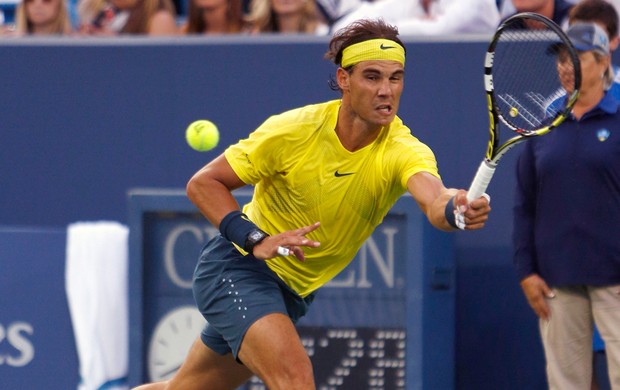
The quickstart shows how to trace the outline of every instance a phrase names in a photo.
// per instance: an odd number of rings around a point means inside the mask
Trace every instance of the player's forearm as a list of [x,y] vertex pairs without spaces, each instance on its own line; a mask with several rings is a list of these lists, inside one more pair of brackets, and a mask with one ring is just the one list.
[[217,228],[222,220],[228,213],[235,210],[239,210],[239,206],[229,189],[221,183],[213,180],[208,180],[201,178],[199,173],[192,178],[188,183],[187,188],[187,195],[190,200],[211,223]]
[[408,189],[431,224],[435,227],[441,230],[448,231],[454,230],[447,221],[445,215],[445,211],[446,205],[458,190],[445,188],[440,179],[426,172],[421,172],[412,176],[408,181],[407,185]]
[[435,200],[432,205],[428,218],[432,225],[441,230],[446,231],[452,231],[456,229],[448,220],[449,215],[454,209],[453,198],[458,190],[454,189],[444,189],[440,195]]
[[215,227],[218,227],[222,219],[232,211],[239,210],[239,206],[231,191],[244,185],[244,184],[236,175],[226,160],[223,155],[217,158],[197,172],[189,181],[186,189],[188,198]]

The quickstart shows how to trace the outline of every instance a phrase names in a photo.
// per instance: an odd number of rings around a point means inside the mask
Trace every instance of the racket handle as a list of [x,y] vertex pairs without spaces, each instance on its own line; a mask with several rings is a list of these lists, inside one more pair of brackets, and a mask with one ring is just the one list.
[[468,204],[474,200],[479,198],[486,190],[492,178],[495,171],[497,165],[490,162],[484,159],[480,165],[476,174],[470,186],[467,196]]

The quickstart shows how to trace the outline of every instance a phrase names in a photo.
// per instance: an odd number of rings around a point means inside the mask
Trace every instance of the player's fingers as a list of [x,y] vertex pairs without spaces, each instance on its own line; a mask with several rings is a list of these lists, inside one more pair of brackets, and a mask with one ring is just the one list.
[[320,226],[320,222],[315,222],[314,224],[302,227],[292,231],[292,233],[296,234],[297,235],[304,235],[309,233],[315,230]]
[[456,210],[462,213],[466,212],[469,207],[468,205],[467,196],[467,192],[463,190],[460,190],[455,194],[454,199],[454,206]]
[[465,230],[474,230],[481,229],[485,226],[485,222],[478,222],[474,223],[470,222],[468,223],[466,222],[465,226]]
[[301,248],[297,247],[292,247],[291,250],[293,254],[298,260],[302,262],[305,261],[305,254]]
[[473,212],[468,215],[466,213],[466,217],[465,220],[466,224],[475,224],[484,223],[488,220],[489,216],[487,212],[481,212],[479,209],[477,212]]
[[474,230],[483,228],[488,219],[489,215],[488,214],[488,210],[478,209],[477,210],[472,207],[464,214],[464,224],[466,230]]
[[292,251],[288,248],[283,246],[278,246],[277,249],[277,254],[281,256],[288,256],[291,252]]
[[475,210],[479,210],[488,211],[491,209],[490,204],[490,198],[487,194],[483,194],[480,198],[473,200],[470,204],[470,208]]
[[303,236],[291,235],[284,235],[279,237],[278,236],[277,244],[283,247],[299,246],[312,247],[320,247],[320,242],[312,240]]

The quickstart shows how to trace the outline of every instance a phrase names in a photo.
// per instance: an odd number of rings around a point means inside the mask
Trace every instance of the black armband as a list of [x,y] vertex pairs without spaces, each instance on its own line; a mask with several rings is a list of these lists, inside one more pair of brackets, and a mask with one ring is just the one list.
[[456,223],[456,217],[454,211],[454,197],[452,197],[447,203],[445,209],[445,218],[448,223],[454,228],[458,228],[457,224]]
[[236,210],[226,215],[220,223],[219,230],[223,237],[239,246],[252,255],[253,248],[260,242],[269,236],[254,224],[247,216],[240,211]]

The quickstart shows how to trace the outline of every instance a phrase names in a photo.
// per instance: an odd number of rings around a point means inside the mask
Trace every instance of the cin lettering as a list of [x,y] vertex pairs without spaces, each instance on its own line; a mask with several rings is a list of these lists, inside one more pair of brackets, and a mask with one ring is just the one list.
[[[397,245],[403,245],[397,242],[395,238],[400,231],[397,227],[383,225],[365,242],[354,261],[337,277],[325,285],[326,288],[360,288],[365,289],[385,287],[390,288],[401,288],[404,283],[404,278],[399,276],[396,260]],[[218,234],[218,230],[210,225],[203,225],[188,223],[183,223],[175,226],[167,233],[163,250],[163,261],[166,275],[173,284],[182,289],[192,289],[192,271],[198,257],[199,249],[209,240]]]
[[[192,273],[181,274],[178,269],[193,269],[198,257],[198,252],[199,248],[212,238],[218,234],[218,230],[211,226],[204,227],[194,224],[179,224],[172,229],[167,235],[164,245],[164,265],[166,274],[172,283],[178,287],[184,289],[191,289],[192,285]],[[178,254],[183,252],[184,256]]]

